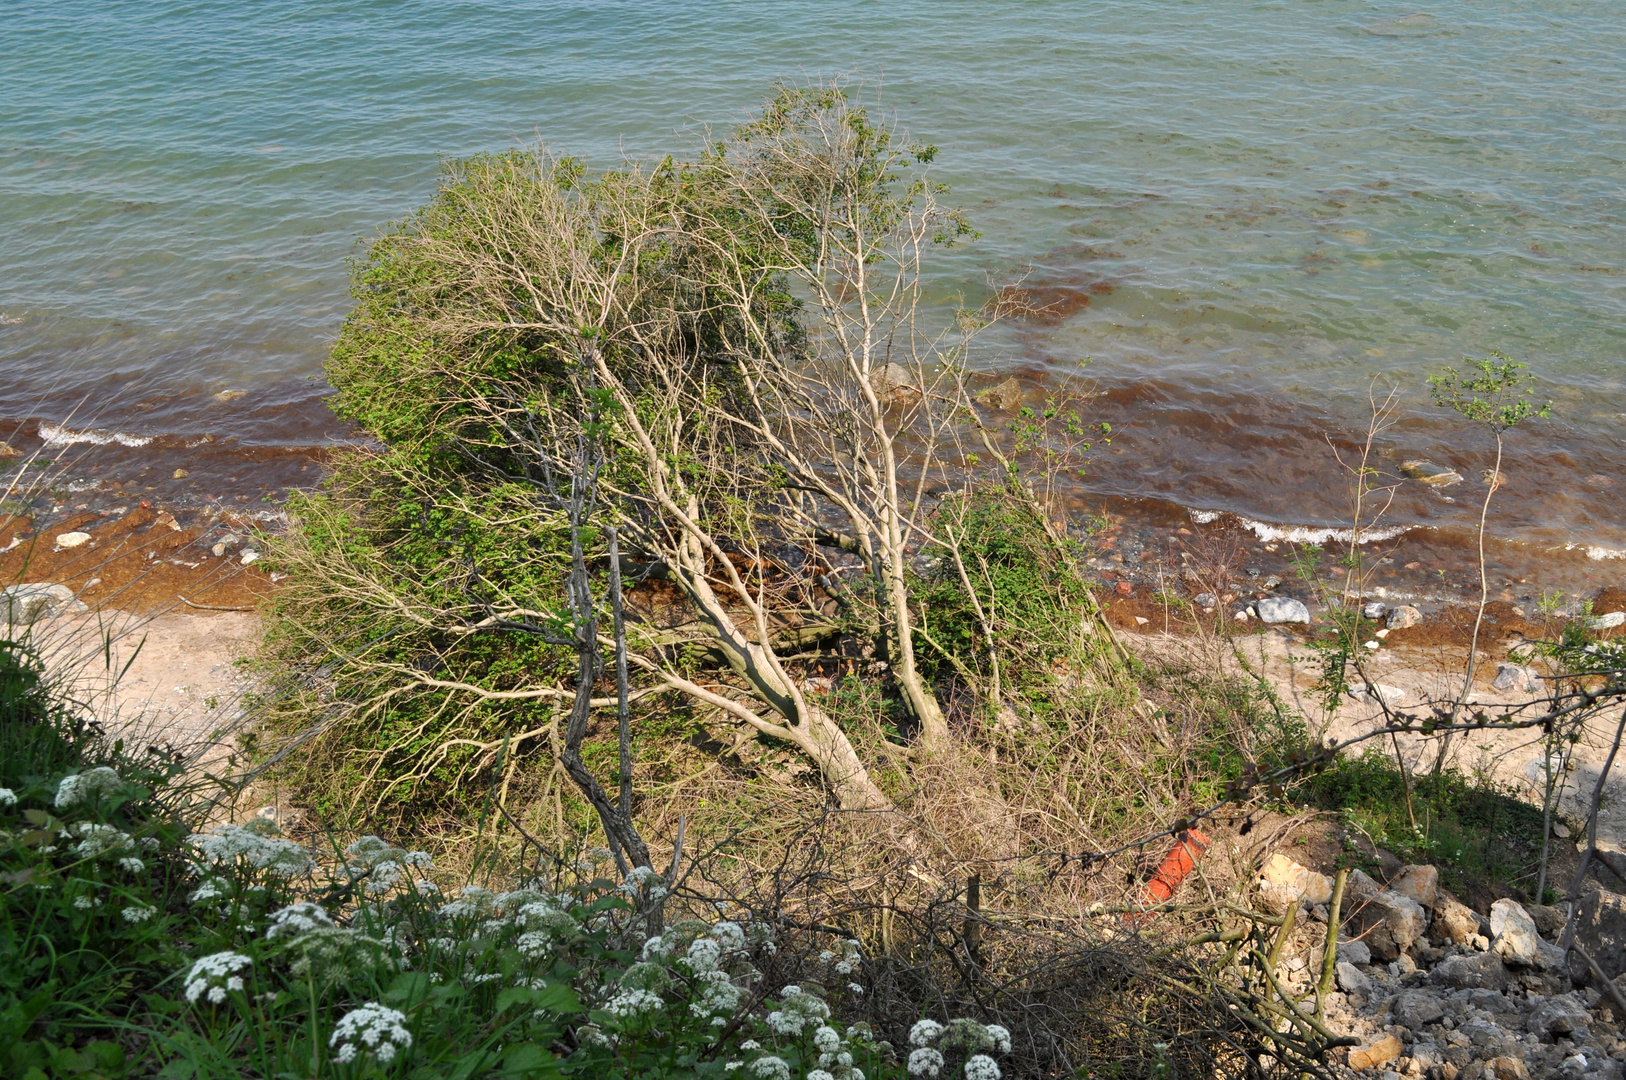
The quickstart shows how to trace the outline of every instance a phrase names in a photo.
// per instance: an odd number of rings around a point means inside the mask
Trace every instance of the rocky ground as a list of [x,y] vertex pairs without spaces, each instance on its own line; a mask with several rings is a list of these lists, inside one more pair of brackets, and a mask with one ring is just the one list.
[[[1351,871],[1344,891],[1333,991],[1325,1001],[1328,1027],[1359,1039],[1359,1046],[1335,1053],[1339,1072],[1397,1080],[1400,1076],[1438,1080],[1526,1080],[1539,1077],[1626,1077],[1625,1014],[1582,957],[1582,949],[1626,990],[1626,897],[1594,888],[1578,904],[1573,952],[1558,947],[1569,912],[1555,907],[1525,907],[1510,899],[1497,900],[1486,913],[1471,909],[1439,886],[1436,867],[1408,865],[1382,884],[1359,871]],[[1278,973],[1291,993],[1312,995],[1321,974],[1333,880],[1278,854],[1269,859],[1256,887],[1259,906],[1279,913],[1294,905],[1301,914]]]

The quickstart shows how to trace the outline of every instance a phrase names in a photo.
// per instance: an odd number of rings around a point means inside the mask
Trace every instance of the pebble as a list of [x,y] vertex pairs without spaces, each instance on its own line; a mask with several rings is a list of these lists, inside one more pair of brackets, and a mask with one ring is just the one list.
[[1533,672],[1528,668],[1518,664],[1503,661],[1498,663],[1498,673],[1492,684],[1493,688],[1499,691],[1515,690],[1524,693],[1535,693],[1539,688],[1539,684]]
[[1391,705],[1402,703],[1406,698],[1408,693],[1403,689],[1383,684],[1362,684],[1351,688],[1348,692],[1351,697],[1359,701],[1375,703],[1379,699]]
[[1309,623],[1311,619],[1309,611],[1303,601],[1288,597],[1271,597],[1256,601],[1253,606],[1255,614],[1266,624]]
[[1374,601],[1365,604],[1362,609],[1362,616],[1369,620],[1375,620],[1383,618],[1388,610],[1387,605],[1380,601]]
[[1219,603],[1218,597],[1214,593],[1205,592],[1197,594],[1194,598],[1196,605],[1206,611],[1214,609]]
[[59,534],[56,538],[56,545],[63,549],[70,549],[82,546],[90,542],[92,538],[90,534],[78,531]]
[[260,554],[256,551],[252,549],[246,549],[241,553],[239,561],[243,565],[248,565],[256,561],[260,558]]
[[173,471],[172,478],[175,479],[182,479],[189,476],[189,471],[182,468],[178,468]]

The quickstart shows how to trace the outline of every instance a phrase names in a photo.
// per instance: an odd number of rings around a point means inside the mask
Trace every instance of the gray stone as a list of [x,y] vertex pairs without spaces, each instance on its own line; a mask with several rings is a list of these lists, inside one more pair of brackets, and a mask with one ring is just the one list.
[[1500,958],[1493,953],[1488,952],[1472,955],[1460,955],[1447,958],[1430,972],[1428,980],[1431,985],[1459,989],[1504,990],[1508,983],[1508,973]]
[[1420,1030],[1426,1025],[1439,1021],[1445,1014],[1444,1002],[1437,992],[1419,989],[1405,991],[1397,995],[1392,1002],[1391,1009],[1395,1022],[1415,1032]]
[[1380,601],[1371,601],[1362,606],[1362,614],[1366,619],[1374,621],[1383,618],[1388,609],[1386,604]]
[[[1544,905],[1526,905],[1526,910],[1542,936],[1550,938],[1561,931],[1566,921],[1566,912],[1559,907]],[[1561,823],[1555,822],[1554,834],[1560,836],[1568,835],[1567,829],[1562,833],[1558,832]]]
[[1356,940],[1338,942],[1336,954],[1338,960],[1364,966],[1371,963],[1371,952],[1369,947],[1364,941]]
[[1377,704],[1379,700],[1392,706],[1403,703],[1408,695],[1404,689],[1380,683],[1378,684],[1361,684],[1351,687],[1348,692],[1351,697],[1364,703]]
[[1500,899],[1492,905],[1490,916],[1492,950],[1508,963],[1524,966],[1536,966],[1540,957],[1538,944],[1540,937],[1534,922],[1521,905],[1510,899]]
[[900,405],[911,404],[921,398],[922,394],[914,379],[913,373],[907,368],[892,361],[870,375],[871,383],[876,394],[885,404]]
[[1585,622],[1588,629],[1607,629],[1619,627],[1626,623],[1626,612],[1617,611],[1587,618]]
[[1498,673],[1492,684],[1493,688],[1499,691],[1516,691],[1522,693],[1534,693],[1539,691],[1540,685],[1530,668],[1514,663],[1504,661],[1498,663]]
[[1420,624],[1422,620],[1422,614],[1416,607],[1409,605],[1403,605],[1388,612],[1386,620],[1386,627],[1392,630],[1409,628]]
[[1382,886],[1360,869],[1352,870],[1347,879],[1345,891],[1346,903],[1351,900],[1363,903],[1373,898],[1382,890]]
[[1352,912],[1349,921],[1358,936],[1367,942],[1374,958],[1385,963],[1397,960],[1412,949],[1414,943],[1423,937],[1429,922],[1426,911],[1415,901],[1391,890],[1383,890]]
[[1269,597],[1255,602],[1253,606],[1256,615],[1266,624],[1309,623],[1311,619],[1309,611],[1303,601],[1288,597]]
[[1218,598],[1214,593],[1205,592],[1197,594],[1193,599],[1196,605],[1206,611],[1214,609],[1218,604]]
[[1600,889],[1585,893],[1580,897],[1576,921],[1576,942],[1592,956],[1610,980],[1626,973],[1626,896]]
[[1366,995],[1371,991],[1371,981],[1354,965],[1346,961],[1336,963],[1335,972],[1339,988],[1346,993]]
[[0,622],[11,625],[27,626],[44,619],[67,613],[83,612],[89,609],[76,598],[72,589],[62,584],[22,584],[8,587],[0,591]]
[[1431,910],[1436,907],[1438,896],[1438,869],[1430,865],[1409,865],[1402,868],[1399,874],[1389,882],[1388,888],[1414,901],[1423,907]]
[[1589,1016],[1584,1003],[1576,995],[1571,994],[1547,999],[1530,1012],[1526,1025],[1529,1031],[1549,1041],[1561,1035],[1573,1035],[1578,1032],[1587,1032],[1589,1025]]

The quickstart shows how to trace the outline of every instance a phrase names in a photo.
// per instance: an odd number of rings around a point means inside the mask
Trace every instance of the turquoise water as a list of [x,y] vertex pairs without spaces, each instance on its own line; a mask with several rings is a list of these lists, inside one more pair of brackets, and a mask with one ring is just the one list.
[[[260,492],[292,480],[280,453],[341,434],[318,406],[321,358],[345,311],[346,256],[431,191],[438,159],[538,140],[601,164],[693,146],[696,124],[727,124],[759,100],[772,80],[856,72],[876,80],[904,127],[941,147],[940,168],[984,238],[935,270],[936,292],[977,294],[1024,274],[1041,293],[1090,301],[990,333],[979,363],[1048,380],[1086,354],[1120,441],[1094,467],[1097,492],[1285,523],[1335,522],[1343,510],[1325,437],[1359,429],[1371,379],[1394,380],[1409,397],[1383,448],[1392,459],[1422,454],[1470,473],[1484,465],[1484,442],[1428,407],[1422,376],[1463,355],[1498,348],[1532,364],[1559,417],[1515,434],[1498,530],[1511,538],[1626,548],[1626,13],[1610,0],[1403,3],[1344,0],[1049,3],[490,3],[68,3],[0,6],[0,433],[26,444],[42,420],[74,424],[158,439],[132,456],[209,437],[237,452],[214,479]],[[1474,494],[1406,487],[1392,512],[1403,523],[1456,523]]]

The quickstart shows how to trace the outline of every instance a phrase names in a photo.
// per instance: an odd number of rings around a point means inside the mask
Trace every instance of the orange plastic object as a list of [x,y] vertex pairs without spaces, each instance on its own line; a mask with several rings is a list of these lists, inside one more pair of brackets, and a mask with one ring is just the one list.
[[1195,869],[1197,861],[1211,845],[1211,840],[1198,830],[1190,829],[1180,834],[1174,847],[1145,886],[1142,898],[1143,905],[1151,906],[1167,903],[1173,896],[1181,883]]

